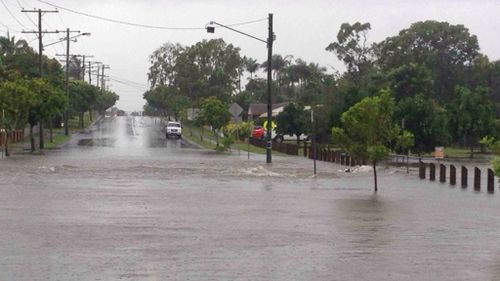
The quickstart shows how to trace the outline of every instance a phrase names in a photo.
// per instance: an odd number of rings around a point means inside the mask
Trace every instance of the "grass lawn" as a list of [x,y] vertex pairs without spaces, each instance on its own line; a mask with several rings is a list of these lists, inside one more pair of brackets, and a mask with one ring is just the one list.
[[[188,139],[193,142],[201,146],[206,149],[214,150],[216,146],[215,141],[213,134],[210,130],[204,129],[203,132],[203,142],[200,138],[201,130],[199,127],[187,125],[184,125],[183,133],[183,137]],[[246,153],[249,149],[251,153],[262,154],[266,154],[266,149],[247,144],[246,142],[237,141],[230,146],[232,151],[239,150]],[[288,156],[287,154],[281,153],[273,150],[273,155]]]

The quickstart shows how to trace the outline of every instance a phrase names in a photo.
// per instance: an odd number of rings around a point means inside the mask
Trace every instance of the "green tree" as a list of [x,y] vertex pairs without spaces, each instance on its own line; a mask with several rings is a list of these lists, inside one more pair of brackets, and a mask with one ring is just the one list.
[[381,91],[380,96],[367,97],[362,100],[353,106],[347,111],[342,114],[342,122],[343,128],[335,127],[332,128],[332,136],[333,140],[344,148],[352,157],[370,160],[373,166],[374,178],[374,189],[376,193],[378,189],[376,167],[377,163],[382,160],[387,156],[389,151],[388,146],[394,140],[397,129],[392,122],[393,114],[395,105],[393,99],[388,91]]
[[337,41],[329,44],[326,48],[327,51],[330,51],[336,54],[338,59],[342,61],[346,64],[349,73],[360,73],[362,74],[371,67],[373,58],[373,52],[372,47],[367,44],[367,33],[371,28],[370,23],[363,23],[357,22],[352,25],[348,23],[343,23],[337,35]]
[[71,81],[70,85],[69,94],[70,92],[69,102],[71,111],[78,116],[79,120],[79,127],[82,128],[84,127],[83,119],[85,112],[90,110],[94,108],[99,92],[98,88],[83,81]]
[[479,47],[476,36],[469,33],[469,30],[462,25],[451,25],[446,22],[428,21],[413,23],[409,28],[400,31],[398,35],[393,37],[389,37],[380,43],[376,47],[378,58],[377,62],[383,69],[388,70],[412,63],[424,65],[432,74],[434,85],[434,98],[440,102],[448,102],[453,99],[454,89],[456,85],[462,84],[467,67],[473,62],[478,55]]
[[47,121],[51,121],[56,116],[63,113],[67,106],[67,98],[62,90],[53,86],[53,85],[49,83],[47,79],[34,78],[27,83],[32,92],[36,93],[34,102],[29,109],[29,115],[28,122],[30,126],[29,134],[30,136],[31,151],[35,151],[35,141],[33,133],[33,127],[38,123],[43,123]]
[[276,118],[277,126],[277,134],[295,135],[297,138],[297,144],[301,143],[300,142],[300,136],[310,132],[310,119],[308,114],[302,105],[297,105],[293,103],[290,103],[280,112]]
[[408,97],[402,100],[397,104],[394,115],[396,120],[407,130],[414,134],[414,151],[420,155],[421,153],[433,151],[435,147],[448,144],[450,139],[450,135],[448,131],[448,118],[446,110],[440,106],[433,100],[426,97],[421,94],[419,94],[413,97]]
[[105,111],[109,108],[115,105],[118,100],[119,100],[119,96],[115,93],[110,91],[104,91],[102,90],[97,93],[96,101],[93,107],[99,114],[104,115]]
[[457,87],[456,90],[457,99],[450,105],[450,111],[452,116],[451,121],[451,126],[456,133],[456,137],[463,140],[463,145],[470,148],[471,158],[473,158],[473,147],[478,144],[480,138],[491,134],[495,118],[494,111],[488,91],[485,87],[479,87],[473,92],[466,88],[462,87]]
[[197,123],[210,126],[216,142],[216,149],[219,149],[219,133],[222,127],[224,127],[230,120],[230,114],[227,107],[220,100],[215,97],[210,97],[203,99],[198,117]]
[[433,88],[434,81],[431,72],[424,66],[415,63],[411,63],[389,70],[388,77],[391,89],[397,102],[407,97],[413,97],[420,94],[428,98],[432,98]]
[[253,75],[258,69],[260,65],[257,61],[256,59],[244,57],[244,61],[246,72],[247,70],[250,74],[250,80],[254,79],[253,78]]
[[[29,81],[26,80],[17,76],[11,76],[9,80],[0,83],[0,105],[1,123],[2,127],[6,129],[7,136],[9,136],[13,130],[23,128],[27,122],[29,110],[31,108],[36,104],[36,94],[29,88]],[[6,155],[9,156],[8,143],[6,142],[5,147]]]

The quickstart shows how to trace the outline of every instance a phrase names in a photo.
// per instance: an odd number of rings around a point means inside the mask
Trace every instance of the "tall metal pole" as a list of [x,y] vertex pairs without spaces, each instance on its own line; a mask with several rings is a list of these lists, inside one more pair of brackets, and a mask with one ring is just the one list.
[[[39,74],[41,79],[43,75],[43,62],[42,57],[43,53],[42,34],[42,13],[41,9],[38,9],[38,26],[39,46]],[[39,148],[42,149],[44,148],[44,140],[43,121],[39,119]]]
[[311,107],[311,125],[313,126],[312,131],[312,147],[313,165],[313,176],[316,176],[317,172],[316,161],[317,155],[316,136],[316,122],[314,118],[314,108]]
[[[65,82],[65,89],[67,98],[69,103],[69,63],[70,45],[70,35],[69,37],[70,32],[69,28],[67,28],[66,33],[66,44],[67,42],[66,51],[66,61]],[[69,117],[69,112],[68,107],[69,109],[69,104],[67,105],[66,111],[64,115],[64,123],[65,135],[68,136],[69,134],[69,127],[68,123]]]
[[99,87],[100,73],[100,69],[98,64],[97,67],[97,72],[96,83],[96,87],[100,88]]
[[272,163],[272,137],[271,133],[272,127],[272,97],[271,91],[272,85],[272,49],[274,37],[273,32],[273,14],[269,12],[268,22],[269,20],[269,32],[267,42],[268,51],[267,70],[267,126],[266,131],[267,135],[266,156],[266,163]]
[[80,69],[81,73],[81,78],[84,82],[85,78],[85,67],[86,69],[85,62],[85,57],[87,56],[83,55],[82,68]]
[[102,68],[101,83],[101,90],[104,90],[104,73],[105,67],[103,63]]

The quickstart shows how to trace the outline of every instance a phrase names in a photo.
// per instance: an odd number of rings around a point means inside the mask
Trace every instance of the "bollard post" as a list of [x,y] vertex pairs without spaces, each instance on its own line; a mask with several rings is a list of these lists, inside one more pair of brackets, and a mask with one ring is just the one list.
[[456,185],[456,169],[454,165],[450,165],[450,185]]
[[429,165],[430,169],[430,173],[429,177],[430,181],[435,181],[435,172],[436,168],[434,163],[430,163]]
[[440,181],[441,183],[445,183],[446,181],[446,166],[444,164],[440,164]]
[[425,179],[426,177],[426,166],[424,162],[420,161],[419,166],[419,175],[420,179]]
[[304,148],[303,153],[304,157],[307,157],[308,153],[307,155],[307,144],[308,143],[304,142],[304,147],[303,145]]
[[481,187],[481,172],[479,168],[475,167],[474,170],[474,190],[476,191],[480,191]]
[[487,172],[487,189],[488,193],[494,193],[494,173],[492,169],[488,169]]
[[461,171],[461,184],[462,188],[466,188],[468,185],[468,171],[466,167],[462,166]]
[[344,165],[345,161],[345,155],[346,154],[342,153],[340,155],[340,164],[343,165]]

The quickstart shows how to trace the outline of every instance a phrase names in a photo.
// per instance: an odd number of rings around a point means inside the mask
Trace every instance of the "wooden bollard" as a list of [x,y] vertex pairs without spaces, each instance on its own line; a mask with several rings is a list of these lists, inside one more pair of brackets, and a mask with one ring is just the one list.
[[456,169],[454,165],[450,165],[450,185],[456,185]]
[[481,187],[481,172],[479,168],[475,167],[474,170],[474,190],[476,191],[480,191]]
[[304,147],[303,154],[304,157],[307,157],[308,155],[307,151],[308,151],[307,147],[307,143],[305,141],[303,147]]
[[419,165],[419,175],[420,179],[425,179],[426,177],[426,166],[424,162],[420,162]]
[[494,173],[492,169],[488,169],[487,172],[487,189],[488,193],[494,193]]
[[440,164],[440,181],[441,183],[445,183],[446,181],[446,166],[444,164]]
[[340,158],[340,164],[343,165],[345,164],[345,159],[346,157],[345,153],[341,153]]
[[468,171],[466,167],[462,166],[461,169],[461,184],[462,188],[466,188],[468,185]]
[[429,165],[430,171],[429,178],[431,181],[435,181],[435,172],[436,168],[434,163],[430,163]]

